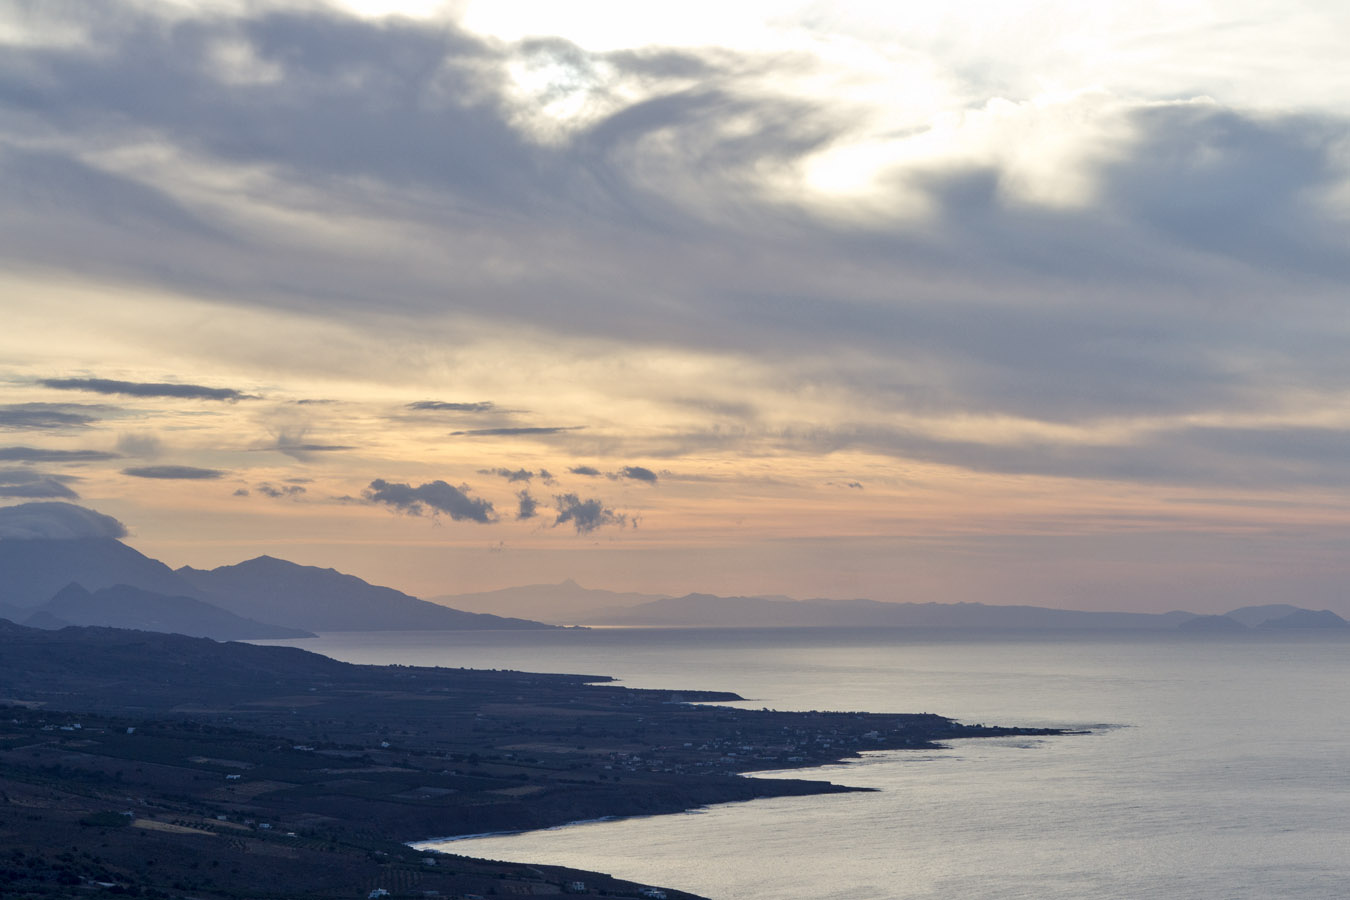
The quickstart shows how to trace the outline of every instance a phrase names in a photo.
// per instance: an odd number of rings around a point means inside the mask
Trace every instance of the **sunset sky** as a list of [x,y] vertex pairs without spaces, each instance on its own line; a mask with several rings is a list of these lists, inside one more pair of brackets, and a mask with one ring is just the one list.
[[63,499],[120,519],[132,546],[171,565],[213,567],[265,553],[345,571],[424,596],[575,578],[587,586],[651,592],[753,593],[1208,612],[1268,601],[1350,612],[1350,5],[1334,2],[683,2],[113,2],[0,0],[0,504]]

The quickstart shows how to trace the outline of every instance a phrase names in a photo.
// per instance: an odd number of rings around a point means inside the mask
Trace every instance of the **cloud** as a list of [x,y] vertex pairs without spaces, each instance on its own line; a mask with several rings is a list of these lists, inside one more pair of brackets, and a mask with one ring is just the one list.
[[305,487],[295,484],[288,484],[278,487],[265,482],[255,486],[255,490],[268,497],[276,499],[283,498],[294,498],[307,492]]
[[584,465],[570,468],[569,471],[573,474],[589,477],[600,477],[603,473],[596,468]]
[[162,451],[162,441],[158,436],[152,433],[125,433],[118,436],[116,445],[118,450],[125,455],[150,459],[157,457]]
[[24,403],[0,405],[0,428],[20,430],[57,430],[71,428],[82,428],[99,420],[100,416],[91,414],[87,410],[98,410],[102,408],[70,404]]
[[308,440],[308,436],[313,427],[307,414],[301,414],[297,411],[274,411],[267,418],[267,428],[273,439],[251,449],[277,451],[302,462],[310,461],[314,453],[340,452],[356,449],[350,445],[322,443]]
[[517,520],[525,520],[537,517],[538,501],[529,493],[528,489],[523,489],[517,493],[518,505]]
[[504,478],[509,482],[528,482],[536,476],[534,472],[523,468],[515,470],[503,467],[492,469],[482,469],[478,470],[478,474],[491,475],[496,475]]
[[49,388],[64,390],[79,390],[111,395],[192,399],[208,399],[234,402],[243,399],[258,399],[257,395],[246,394],[235,389],[210,387],[188,384],[133,382],[96,378],[63,378],[59,379],[40,379],[38,383]]
[[411,515],[422,515],[425,508],[430,508],[434,513],[445,513],[456,521],[467,520],[482,523],[489,523],[495,521],[493,505],[489,500],[468,497],[468,486],[457,488],[441,480],[425,483],[415,488],[406,483],[393,483],[380,479],[373,480],[364,494],[366,500],[391,506]]
[[419,401],[407,404],[408,409],[418,411],[443,411],[477,413],[483,413],[495,411],[496,407],[494,403],[485,401],[476,402]]
[[18,446],[0,447],[0,461],[23,462],[80,462],[103,461],[121,458],[119,454],[105,451],[83,450],[59,450]]
[[100,538],[120,539],[127,535],[127,529],[116,519],[83,507],[61,502],[35,502],[0,508],[0,539],[54,539],[58,540]]
[[79,495],[64,482],[76,480],[70,476],[52,475],[25,468],[18,469],[0,469],[0,497],[39,499],[78,499]]
[[351,445],[323,444],[310,442],[288,443],[278,441],[274,446],[268,449],[274,449],[298,459],[305,460],[308,454],[319,452],[332,452],[352,450],[356,448]]
[[182,465],[155,465],[151,466],[123,468],[122,473],[134,477],[152,479],[198,480],[208,480],[220,478],[226,474],[223,470],[204,468]]
[[554,507],[557,512],[554,527],[571,521],[578,533],[588,533],[606,525],[626,526],[630,521],[629,515],[618,513],[607,507],[598,499],[580,499],[577,494],[569,493],[554,496]]
[[[23,42],[6,47],[0,163],[0,257],[89,277],[106,273],[225,302],[369,324],[372,296],[389,322],[447,310],[507,331],[528,324],[569,357],[585,348],[647,348],[765,370],[742,391],[716,381],[707,415],[781,422],[815,398],[828,421],[797,423],[841,435],[854,408],[866,422],[909,421],[928,415],[1058,423],[1173,416],[1205,422],[1287,408],[1288,397],[1333,408],[1349,379],[1340,296],[1347,279],[1344,153],[1350,122],[1343,114],[1274,112],[1153,90],[1138,98],[1089,91],[1069,101],[1012,103],[964,69],[948,73],[963,86],[959,128],[988,128],[990,145],[911,162],[910,150],[951,136],[924,123],[888,134],[881,156],[896,160],[858,203],[799,189],[812,163],[866,134],[866,117],[832,99],[783,96],[772,84],[802,61],[717,51],[592,53],[563,41],[501,43],[477,39],[448,22],[366,21],[327,11],[241,6],[236,14],[186,17],[177,25],[139,5],[71,4],[50,15],[98,37],[100,51]],[[838,438],[955,466],[1064,473],[1171,469],[1163,440],[1102,449],[945,440],[916,426],[911,433]],[[1069,203],[1043,202],[1025,189],[1036,144],[1003,136],[1019,133],[1070,143],[1084,190]],[[348,236],[377,220],[426,239],[380,242],[352,255]],[[522,96],[513,73],[534,62],[566,72],[539,96]],[[420,400],[412,412],[499,413],[490,403]],[[727,428],[698,435],[709,446],[733,453],[759,438]],[[559,434],[560,429],[488,428],[455,433],[472,438]],[[257,64],[224,69],[215,50],[228,42]],[[340,446],[293,440],[275,446],[294,455]],[[680,398],[702,393],[693,381],[666,387]],[[586,113],[562,122],[553,103]],[[1266,449],[1263,464],[1279,469],[1279,449]],[[300,222],[293,237],[271,223]]]
[[587,426],[554,426],[552,427],[503,427],[456,431],[451,432],[451,436],[512,436],[549,435],[584,429]]
[[658,481],[658,477],[655,472],[643,467],[637,466],[625,466],[617,473],[618,477],[650,483],[654,484]]

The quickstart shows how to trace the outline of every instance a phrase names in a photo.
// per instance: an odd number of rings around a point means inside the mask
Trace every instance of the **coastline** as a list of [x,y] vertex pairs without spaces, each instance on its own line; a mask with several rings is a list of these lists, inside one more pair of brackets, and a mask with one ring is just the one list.
[[[145,885],[182,883],[200,897],[226,897],[251,878],[255,896],[329,897],[332,880],[380,885],[376,876],[423,890],[485,893],[493,878],[516,881],[533,894],[564,884],[564,869],[489,862],[419,849],[429,833],[460,837],[529,831],[597,820],[663,815],[757,798],[856,792],[867,789],[779,775],[850,759],[870,750],[929,749],[950,738],[1065,734],[1061,729],[967,726],[938,715],[755,710],[705,704],[739,697],[723,691],[629,690],[589,676],[398,666],[357,666],[291,648],[218,643],[172,635],[93,628],[44,632],[0,628],[0,679],[5,695],[26,704],[5,708],[0,763],[7,801],[0,803],[0,837],[38,856],[100,834],[124,882]],[[211,863],[239,855],[229,892],[215,879]],[[620,892],[634,888],[596,872],[581,875]],[[153,845],[161,867],[151,872],[141,861]],[[131,830],[119,810],[135,810]],[[740,777],[770,769],[776,777]]]

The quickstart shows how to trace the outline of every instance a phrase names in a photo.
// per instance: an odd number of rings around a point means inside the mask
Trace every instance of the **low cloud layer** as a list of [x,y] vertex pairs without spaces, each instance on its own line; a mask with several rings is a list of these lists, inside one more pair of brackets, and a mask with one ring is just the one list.
[[123,474],[139,478],[174,480],[212,480],[221,478],[227,473],[222,470],[182,465],[152,465],[154,466],[130,467],[122,470]]
[[456,521],[472,521],[485,524],[495,521],[493,502],[484,499],[469,497],[467,486],[455,487],[440,479],[414,487],[406,483],[394,483],[379,479],[372,481],[363,496],[370,502],[383,504],[411,515],[421,515],[429,509],[433,515],[443,513]]
[[256,395],[247,394],[235,389],[211,387],[189,384],[134,382],[97,378],[62,378],[58,379],[41,379],[38,383],[46,387],[61,390],[78,390],[110,395],[145,397],[218,400],[231,402],[246,399],[257,399]]
[[119,539],[127,536],[127,529],[117,519],[83,507],[61,502],[35,502],[0,508],[0,539],[19,540],[45,539],[64,540],[99,538]]

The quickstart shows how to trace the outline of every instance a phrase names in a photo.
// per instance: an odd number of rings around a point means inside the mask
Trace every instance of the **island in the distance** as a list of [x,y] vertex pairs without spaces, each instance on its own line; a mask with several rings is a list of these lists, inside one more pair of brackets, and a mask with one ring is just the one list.
[[639,896],[639,886],[596,874],[422,852],[402,843],[431,837],[540,828],[586,819],[675,812],[720,802],[855,790],[823,781],[732,777],[744,772],[816,766],[874,750],[928,747],[949,738],[1061,734],[1053,729],[963,725],[938,715],[753,710],[691,703],[741,699],[729,693],[634,690],[606,684],[606,677],[416,667],[352,665],[301,650],[108,628],[32,629],[0,620],[0,839],[9,854],[0,860],[0,891],[36,897],[65,897],[102,884],[141,896],[344,898],[390,895],[456,897],[510,893]]

